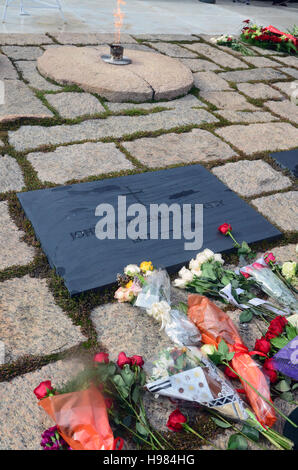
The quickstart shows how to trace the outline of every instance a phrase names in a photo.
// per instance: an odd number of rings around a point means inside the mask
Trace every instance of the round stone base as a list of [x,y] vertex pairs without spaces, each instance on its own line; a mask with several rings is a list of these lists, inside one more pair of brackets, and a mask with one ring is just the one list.
[[112,65],[103,61],[100,55],[109,54],[109,46],[93,47],[62,46],[55,48],[49,48],[42,56],[38,58],[37,65],[39,72],[44,76],[62,85],[76,85],[88,92],[96,93],[112,102],[125,102],[129,101],[142,102],[150,100],[173,99],[187,93],[193,85],[193,79],[191,71],[183,64],[177,60],[158,53],[134,50],[124,50],[125,54],[133,63],[123,66]]

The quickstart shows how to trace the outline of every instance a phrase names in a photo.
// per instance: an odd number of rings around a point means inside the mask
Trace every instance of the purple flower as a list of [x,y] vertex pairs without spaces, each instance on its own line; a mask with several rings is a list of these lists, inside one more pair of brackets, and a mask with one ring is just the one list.
[[44,451],[45,450],[72,450],[62,437],[60,435],[57,426],[53,426],[42,433],[42,439],[40,444]]

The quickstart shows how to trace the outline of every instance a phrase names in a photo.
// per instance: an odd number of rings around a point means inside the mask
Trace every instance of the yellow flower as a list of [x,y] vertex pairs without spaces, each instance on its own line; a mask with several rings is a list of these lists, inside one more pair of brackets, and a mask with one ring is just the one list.
[[153,271],[153,266],[151,261],[143,261],[140,265],[140,267],[141,271],[145,272],[149,271]]
[[133,282],[131,279],[126,285],[125,287],[128,289],[132,286]]

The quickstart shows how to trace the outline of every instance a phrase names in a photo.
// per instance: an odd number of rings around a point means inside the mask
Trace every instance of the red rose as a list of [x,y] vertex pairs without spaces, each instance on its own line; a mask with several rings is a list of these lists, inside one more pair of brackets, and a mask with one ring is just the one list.
[[264,368],[264,372],[269,378],[271,383],[275,383],[277,379],[277,374],[274,367],[273,360],[272,358],[265,360],[263,367]]
[[271,347],[271,346],[270,342],[265,339],[263,336],[261,339],[257,339],[255,343],[254,350],[266,354],[270,351]]
[[51,384],[51,382],[50,380],[46,380],[48,381],[41,382],[33,391],[36,396],[39,400],[44,398],[47,397],[50,392],[54,392],[54,390]]
[[[265,268],[265,266],[259,263],[256,262],[252,264],[252,267],[258,270]],[[267,266],[266,269],[268,269]]]
[[238,377],[227,365],[224,370],[225,375],[230,378],[233,379],[238,378]]
[[275,337],[278,336],[283,332],[283,328],[282,326],[278,324],[273,324],[275,325],[270,325],[266,334],[265,337],[267,340],[270,336],[270,340],[271,339]]
[[105,353],[98,353],[94,356],[93,360],[94,362],[103,363],[109,363],[109,354]]
[[107,409],[111,409],[113,405],[113,400],[110,398],[106,398],[104,399],[105,403]]
[[271,263],[269,262],[275,263],[276,259],[272,252],[271,252],[264,254],[264,259],[267,265],[268,264]]
[[248,20],[245,20],[242,22],[247,24],[250,23],[250,19],[246,19]]
[[250,276],[251,275],[245,272],[240,271],[240,272],[245,278],[249,278]]
[[142,356],[134,355],[129,359],[131,359],[131,363],[132,365],[136,365],[140,367],[141,367],[145,364],[144,363]]
[[225,223],[221,225],[218,228],[218,229],[221,233],[225,235],[230,231],[232,231],[232,228],[230,224]]
[[126,356],[127,355],[123,352],[120,352],[118,356],[118,358],[117,362],[118,366],[122,369],[126,364],[130,365],[131,363],[131,358]]
[[177,431],[181,431],[183,428],[182,424],[185,423],[186,423],[187,419],[186,418],[179,410],[180,409],[177,409],[171,413],[167,422],[167,427],[171,430],[177,432]]

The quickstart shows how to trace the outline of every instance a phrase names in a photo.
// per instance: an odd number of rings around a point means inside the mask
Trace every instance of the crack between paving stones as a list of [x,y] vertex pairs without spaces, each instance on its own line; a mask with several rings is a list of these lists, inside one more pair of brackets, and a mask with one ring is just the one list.
[[132,74],[140,78],[149,86],[152,91],[152,95],[151,99],[154,100],[155,95],[155,91],[151,84],[143,77],[135,72],[136,71],[131,71]]

